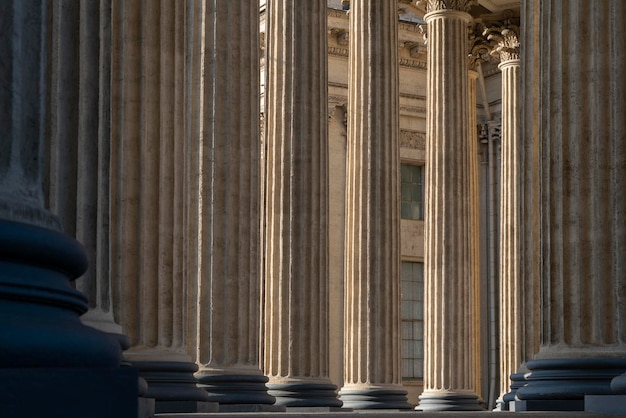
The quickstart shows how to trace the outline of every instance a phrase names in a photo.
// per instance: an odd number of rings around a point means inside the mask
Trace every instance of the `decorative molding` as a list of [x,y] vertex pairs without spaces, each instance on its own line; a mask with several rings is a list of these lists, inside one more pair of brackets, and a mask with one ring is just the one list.
[[331,17],[347,19],[347,12],[344,10],[333,9],[329,8],[328,11],[328,15],[326,16]]
[[426,108],[424,107],[413,106],[407,105],[401,105],[399,109],[402,114],[404,112],[409,113],[413,113],[425,115],[426,113]]
[[332,46],[328,46],[328,53],[333,56],[348,57],[348,53],[349,53],[347,48],[344,48]]
[[464,12],[468,12],[471,6],[478,4],[478,0],[418,0],[417,3],[419,5],[425,7],[428,13],[441,10],[455,10]]
[[400,147],[404,148],[408,148],[421,150],[425,150],[426,144],[426,133],[424,132],[404,130],[400,130]]

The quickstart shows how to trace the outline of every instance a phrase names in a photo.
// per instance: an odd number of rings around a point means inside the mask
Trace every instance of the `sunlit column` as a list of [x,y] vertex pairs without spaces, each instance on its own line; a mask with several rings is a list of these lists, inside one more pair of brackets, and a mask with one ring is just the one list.
[[427,143],[425,237],[425,355],[424,391],[417,409],[427,411],[450,410],[481,410],[476,391],[477,379],[475,374],[480,372],[476,341],[478,330],[476,283],[479,277],[478,240],[477,146],[474,134],[469,132],[469,94],[467,61],[468,49],[468,24],[471,18],[467,11],[473,1],[427,1],[428,56],[427,134],[430,138]]
[[269,0],[267,7],[267,33],[266,150],[265,219],[264,370],[270,379],[269,386],[278,404],[294,407],[339,407],[342,403],[337,399],[336,388],[329,379],[328,291],[329,281],[328,248],[328,182],[327,25],[327,4],[320,1],[295,2],[288,0]]
[[339,396],[345,407],[360,409],[409,409],[405,392],[401,385],[400,344],[400,249],[399,172],[400,168],[398,139],[399,127],[399,111],[397,1],[351,0],[349,15],[349,80],[346,190],[345,277],[344,384]]

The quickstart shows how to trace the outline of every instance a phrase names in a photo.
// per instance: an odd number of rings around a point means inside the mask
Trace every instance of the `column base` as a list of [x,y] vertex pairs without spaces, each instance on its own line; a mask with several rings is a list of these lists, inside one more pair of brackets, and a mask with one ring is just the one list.
[[1,415],[7,417],[34,418],[51,417],[136,418],[138,413],[137,370],[130,367],[122,367],[109,369],[87,368],[42,368],[21,368],[17,369],[0,368],[0,395]]
[[274,384],[268,384],[269,394],[276,398],[276,405],[282,405],[286,407],[342,407],[342,402],[337,397],[337,387],[331,383],[303,383],[298,382],[294,383]]
[[419,397],[420,403],[414,410],[429,412],[440,411],[480,411],[484,410],[479,401],[478,396],[470,392],[460,392],[427,390]]
[[[350,408],[356,410],[381,409],[392,410],[408,410],[412,409],[412,405],[407,402],[407,391],[402,389],[398,386],[395,386],[387,388],[374,386],[370,388],[365,387],[357,389],[344,388],[339,393],[339,398],[343,403],[343,408]],[[393,387],[399,387],[395,390]]]
[[626,373],[624,373],[612,379],[611,384],[611,389],[615,394],[626,395]]
[[167,361],[132,361],[132,365],[139,370],[139,375],[147,381],[148,387],[144,397],[155,399],[155,413],[192,412],[212,412],[216,410],[216,405],[204,405],[209,402],[209,395],[197,386],[197,381],[193,374],[199,369],[195,363]]
[[511,383],[510,387],[510,391],[502,396],[501,400],[499,400],[500,404],[500,411],[509,411],[509,406],[511,401],[515,401],[515,397],[518,390],[525,385],[527,382],[525,377],[526,373],[515,373],[510,375]]
[[[532,409],[525,410],[555,410],[580,411],[584,410],[584,395],[612,395],[611,380],[626,370],[626,358],[567,358],[565,359],[543,359],[529,361],[526,366],[530,371],[527,377],[527,384],[517,390],[516,397],[522,401],[532,401]],[[563,404],[562,409],[541,409],[545,407],[535,401],[558,401]]]
[[198,387],[205,391],[209,400],[220,404],[220,408],[224,405],[273,405],[276,399],[268,393],[268,389],[266,385],[268,378],[262,375],[236,374],[213,374],[201,372],[195,375],[198,382]]
[[87,267],[87,259],[83,247],[75,240],[59,232],[21,223],[0,220],[0,327],[1,345],[0,368],[40,367],[45,368],[115,368],[120,366],[122,359],[122,348],[118,339],[81,323],[79,316],[87,311],[87,299],[69,283],[83,274]]

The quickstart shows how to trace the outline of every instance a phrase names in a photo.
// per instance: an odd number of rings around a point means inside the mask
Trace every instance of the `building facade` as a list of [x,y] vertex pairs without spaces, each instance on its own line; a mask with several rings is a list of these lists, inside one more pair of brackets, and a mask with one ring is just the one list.
[[[46,392],[48,411],[69,413],[64,393],[71,391],[103,416],[129,417],[157,412],[280,411],[290,408],[414,409],[426,411],[502,409],[543,410],[583,410],[621,400],[611,397],[626,392],[626,266],[626,149],[626,80],[620,69],[626,63],[623,2],[548,1],[536,2],[426,0],[295,2],[286,0],[250,1],[12,1],[0,4],[1,57],[0,248],[0,370],[7,407],[36,417],[39,407],[29,402],[29,390]],[[19,378],[36,384],[27,391]]]

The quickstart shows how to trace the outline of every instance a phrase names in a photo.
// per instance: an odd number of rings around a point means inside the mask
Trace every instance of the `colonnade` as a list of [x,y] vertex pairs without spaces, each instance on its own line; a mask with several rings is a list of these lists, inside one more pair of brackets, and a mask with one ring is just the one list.
[[[82,387],[84,398],[115,409],[116,416],[135,416],[139,387],[135,367],[148,386],[143,396],[156,399],[157,411],[194,412],[300,408],[409,409],[400,374],[399,208],[397,1],[352,0],[350,5],[345,250],[344,384],[339,393],[328,377],[328,187],[326,2],[267,1],[267,80],[264,149],[259,140],[259,5],[247,0],[130,1],[102,0],[95,2],[55,2],[49,10],[43,2],[9,1],[0,6],[0,29],[10,41],[0,46],[2,60],[0,129],[7,134],[0,160],[0,285],[2,332],[17,336],[8,344],[12,357],[0,365],[4,382],[24,369],[60,397],[73,381],[47,377],[46,370],[61,369],[79,383],[95,372],[105,377]],[[618,0],[596,4],[575,0],[550,2],[544,7],[523,3],[522,30],[510,21],[486,29],[502,71],[502,171],[500,245],[501,396],[506,405],[509,375],[526,385],[516,392],[527,409],[542,409],[545,401],[564,400],[563,408],[580,408],[580,392],[610,394],[610,380],[626,370],[624,291],[626,239],[624,78],[614,69],[624,66],[623,4]],[[467,66],[470,1],[425,1],[428,43],[427,143],[425,222],[425,376],[419,410],[482,410],[480,398],[477,143],[475,128],[476,74]],[[48,354],[42,357],[28,350],[35,332]],[[69,283],[85,271],[87,258],[91,266],[77,287],[89,296],[89,304]],[[605,36],[602,27],[613,41],[605,48],[594,48]],[[85,249],[58,232],[61,228],[84,243]],[[27,318],[43,318],[32,332]],[[583,17],[591,22],[587,30],[576,23]],[[564,372],[573,388],[561,385]]]

